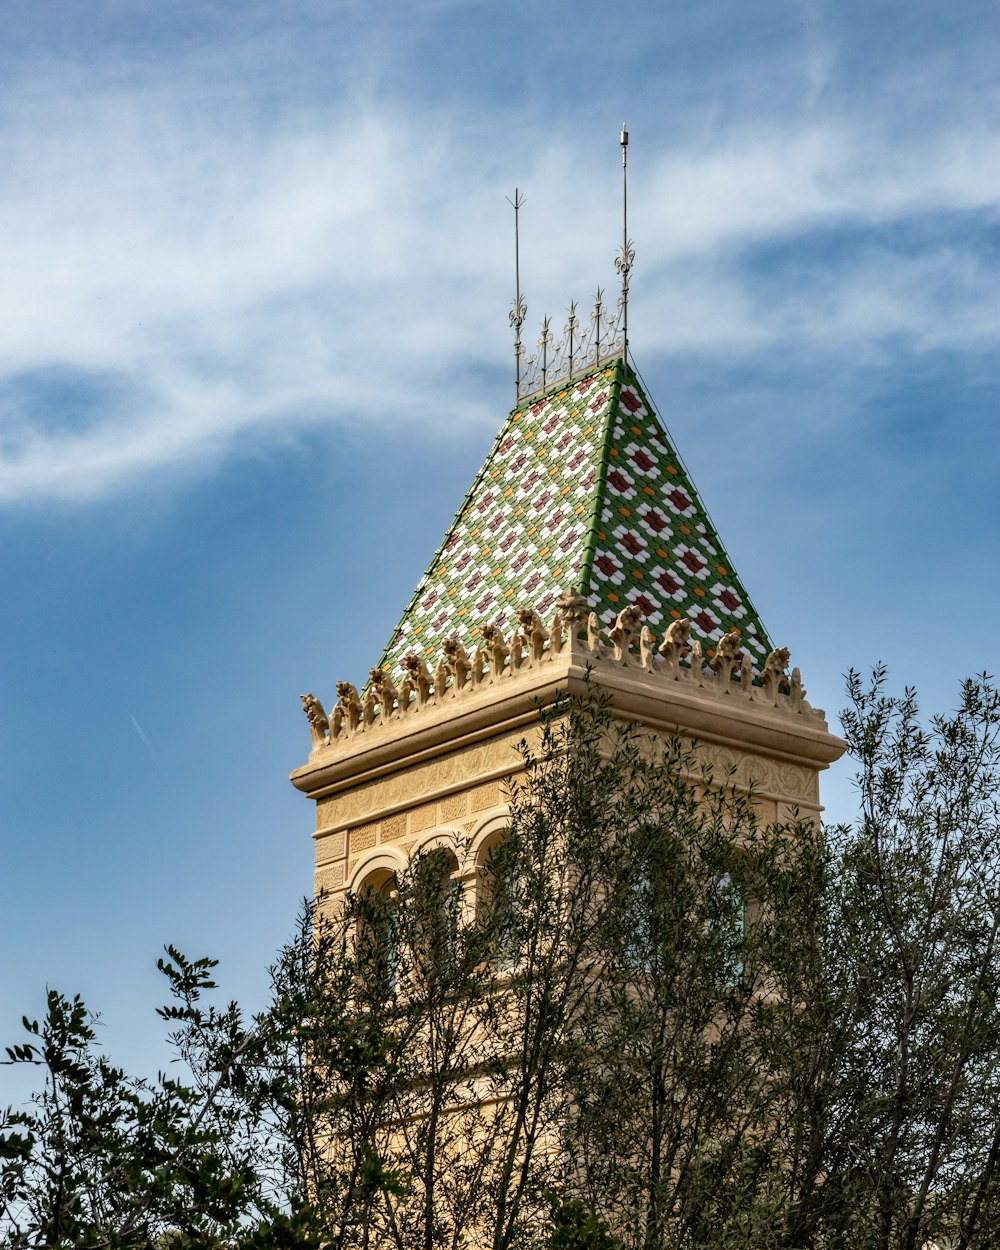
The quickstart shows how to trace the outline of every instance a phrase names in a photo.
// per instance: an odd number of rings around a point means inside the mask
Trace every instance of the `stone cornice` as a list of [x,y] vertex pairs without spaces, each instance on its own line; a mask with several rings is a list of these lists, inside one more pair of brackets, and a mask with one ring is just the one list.
[[420,656],[407,656],[403,681],[397,689],[382,670],[374,670],[363,700],[349,683],[338,683],[338,702],[328,716],[313,695],[302,696],[314,742],[308,763],[291,774],[294,786],[317,799],[447,752],[536,723],[539,709],[561,694],[607,693],[615,715],[667,733],[680,730],[697,739],[823,770],[843,753],[846,744],[829,732],[823,713],[807,704],[797,668],[787,676],[788,651],[775,650],[757,678],[739,648],[736,630],[722,639],[706,665],[697,643],[690,643],[684,621],[675,623],[654,652],[655,639],[633,610],[624,609],[604,642],[580,599],[568,592],[548,628],[530,608],[520,613],[520,627],[507,643],[493,625],[480,630],[483,646],[472,657],[450,639],[433,675]]

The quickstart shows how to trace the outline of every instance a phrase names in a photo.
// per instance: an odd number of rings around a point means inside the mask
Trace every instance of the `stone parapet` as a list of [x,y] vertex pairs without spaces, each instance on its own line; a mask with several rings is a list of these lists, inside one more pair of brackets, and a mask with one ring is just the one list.
[[[681,732],[717,747],[765,755],[778,764],[803,765],[814,774],[841,755],[845,745],[829,731],[823,711],[810,707],[797,667],[788,673],[789,652],[785,647],[771,651],[760,673],[755,673],[734,629],[705,654],[684,620],[673,622],[659,644],[634,607],[625,608],[605,635],[582,598],[571,590],[561,597],[555,616],[547,626],[531,607],[518,613],[519,625],[507,639],[496,625],[484,622],[478,632],[480,642],[471,656],[455,638],[446,640],[432,672],[424,657],[412,652],[405,657],[398,686],[384,670],[373,669],[363,696],[348,682],[337,683],[338,699],[328,713],[313,694],[301,697],[313,736],[309,762],[291,776],[295,786],[318,798],[527,725],[537,721],[539,707],[554,700],[560,692],[606,694],[617,717],[644,722],[653,731]],[[788,799],[803,791],[784,782],[765,787],[775,798]]]

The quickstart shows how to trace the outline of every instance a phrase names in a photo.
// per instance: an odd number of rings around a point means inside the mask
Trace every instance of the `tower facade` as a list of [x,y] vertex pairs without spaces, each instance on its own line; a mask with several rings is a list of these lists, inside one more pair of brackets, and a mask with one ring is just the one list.
[[313,742],[308,761],[292,774],[292,783],[316,803],[316,890],[329,894],[387,885],[421,849],[443,845],[454,853],[457,877],[474,897],[480,867],[505,826],[504,784],[521,766],[520,742],[536,730],[539,704],[599,686],[616,717],[640,723],[655,733],[688,735],[700,743],[701,758],[754,792],[762,822],[814,818],[820,811],[819,774],[845,747],[829,730],[822,712],[809,706],[797,667],[788,672],[789,651],[773,645],[625,352],[602,356],[599,324],[591,363],[574,366],[571,336],[568,369],[542,369],[541,382],[510,414],[364,687],[339,681],[333,705],[302,696]]

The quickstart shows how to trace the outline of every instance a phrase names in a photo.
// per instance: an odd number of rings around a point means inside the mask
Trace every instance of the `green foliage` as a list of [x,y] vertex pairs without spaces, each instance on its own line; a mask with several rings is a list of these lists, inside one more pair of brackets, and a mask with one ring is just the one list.
[[606,1225],[578,1199],[569,1199],[551,1193],[548,1197],[550,1205],[551,1229],[546,1244],[547,1250],[619,1250],[620,1242],[612,1236]]
[[405,875],[305,909],[298,931],[272,967],[272,1002],[258,1018],[213,1003],[215,962],[168,949],[158,965],[171,990],[164,1008],[179,1075],[144,1082],[114,1067],[99,1050],[85,1004],[51,992],[44,1021],[24,1020],[25,1039],[7,1049],[7,1062],[38,1067],[42,1084],[30,1108],[0,1115],[0,1230],[11,1250],[56,1246],[364,1250],[460,1250],[571,1250],[922,1250],[926,1243],[987,1250],[1000,1223],[1000,697],[986,678],[966,683],[958,712],[921,725],[913,692],[890,696],[880,669],[868,685],[852,674],[844,730],[858,767],[859,817],[852,826],[818,832],[810,823],[761,824],[757,797],[704,766],[698,746],[618,725],[600,704],[566,701],[546,711],[524,752],[524,782],[510,791],[508,830],[479,867],[474,896],[463,897],[456,874],[462,843],[416,856]]

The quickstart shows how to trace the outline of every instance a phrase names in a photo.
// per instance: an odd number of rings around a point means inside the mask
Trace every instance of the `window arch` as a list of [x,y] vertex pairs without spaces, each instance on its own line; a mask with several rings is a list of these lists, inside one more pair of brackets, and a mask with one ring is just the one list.
[[524,930],[524,899],[521,877],[513,857],[504,855],[505,841],[509,826],[509,813],[506,809],[493,813],[483,820],[474,834],[470,848],[470,859],[474,870],[476,907],[483,924],[489,926],[491,933],[494,967],[501,973],[511,971],[519,962]]
[[378,998],[391,997],[397,988],[400,958],[399,943],[398,887],[399,877],[406,865],[405,857],[393,847],[368,855],[357,864],[349,882],[355,919],[354,946],[359,973],[366,987],[366,992]]
[[435,979],[447,979],[454,970],[458,949],[462,910],[463,885],[460,874],[458,840],[454,835],[442,834],[426,839],[411,861],[410,886],[415,913],[412,938],[415,971]]

